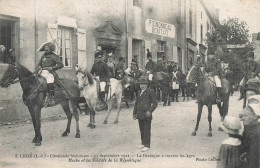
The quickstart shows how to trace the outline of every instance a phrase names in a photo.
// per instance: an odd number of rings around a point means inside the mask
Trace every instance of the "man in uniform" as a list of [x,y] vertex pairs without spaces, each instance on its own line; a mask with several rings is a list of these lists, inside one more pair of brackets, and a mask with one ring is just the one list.
[[37,70],[41,70],[40,75],[46,78],[47,86],[48,96],[50,100],[48,104],[48,98],[46,99],[47,101],[45,101],[44,106],[47,107],[48,105],[51,106],[55,104],[54,97],[54,79],[55,79],[53,74],[55,70],[61,69],[64,66],[61,60],[53,51],[55,51],[55,44],[52,42],[47,42],[43,44],[42,45],[38,50],[39,51],[45,51],[44,55],[41,58],[38,64],[37,69]]
[[100,96],[99,94],[102,103],[105,103],[105,97],[107,96],[110,84],[110,74],[109,69],[106,63],[102,60],[102,57],[101,52],[97,57],[96,61],[92,67],[91,72],[92,75],[97,77],[99,79],[100,85]]
[[117,65],[116,66],[115,75],[116,79],[121,80],[123,78],[125,69],[125,59],[123,57],[119,57],[119,61]]
[[244,77],[240,83],[240,96],[239,100],[240,100],[244,97],[245,93],[244,89],[245,87],[245,85],[249,79],[251,79],[259,75],[258,74],[259,67],[258,63],[254,61],[254,52],[249,52],[248,55],[248,61],[249,62],[245,63],[244,72]]
[[155,76],[156,79],[157,66],[155,62],[153,61],[152,60],[152,55],[150,51],[149,50],[149,49],[146,50],[148,51],[147,56],[148,62],[146,64],[145,68],[147,72],[149,81],[152,81],[153,76]]
[[209,59],[206,63],[205,70],[209,75],[213,77],[216,85],[217,96],[216,101],[218,104],[221,100],[220,101],[221,89],[221,81],[219,77],[221,74],[221,65],[219,61],[215,58],[215,54],[214,52],[210,52],[208,53]]

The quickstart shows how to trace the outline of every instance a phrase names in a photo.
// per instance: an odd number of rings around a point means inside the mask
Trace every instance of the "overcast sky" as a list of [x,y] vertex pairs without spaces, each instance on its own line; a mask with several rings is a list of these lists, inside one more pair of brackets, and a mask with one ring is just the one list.
[[249,28],[250,34],[260,32],[260,0],[204,0],[206,3],[214,5],[214,6],[220,10],[220,15],[219,13],[220,21],[223,21],[221,20],[226,19],[229,17],[233,18],[236,17],[246,22]]

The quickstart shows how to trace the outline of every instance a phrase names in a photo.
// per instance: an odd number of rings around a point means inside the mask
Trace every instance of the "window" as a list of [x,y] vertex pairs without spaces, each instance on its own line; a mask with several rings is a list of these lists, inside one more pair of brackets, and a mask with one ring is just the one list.
[[157,59],[162,58],[164,61],[166,58],[165,54],[166,50],[166,42],[164,41],[157,41]]
[[15,53],[14,55],[9,52],[10,49],[13,49],[14,52],[15,48],[17,48],[15,45],[15,34],[16,36],[15,29],[15,21],[6,19],[1,19],[0,17],[0,45],[5,49],[4,51],[0,51],[0,63],[9,63],[13,60],[12,59],[11,57],[15,57]]
[[200,32],[200,42],[202,45],[203,41],[203,25],[201,23]]
[[141,7],[141,0],[133,0],[133,6]]
[[166,42],[164,41],[158,41],[157,44],[157,48],[158,52],[165,52],[165,46]]
[[58,46],[57,53],[62,61],[65,67],[72,67],[72,59],[71,52],[72,54],[71,41],[72,41],[71,32],[72,32],[70,28],[60,27],[58,29]]

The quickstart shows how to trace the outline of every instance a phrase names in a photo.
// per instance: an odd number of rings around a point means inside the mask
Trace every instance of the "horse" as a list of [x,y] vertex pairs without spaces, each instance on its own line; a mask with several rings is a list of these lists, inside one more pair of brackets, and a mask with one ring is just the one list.
[[[36,146],[40,146],[42,141],[41,128],[41,110],[44,106],[45,97],[47,93],[43,83],[41,81],[44,79],[39,79],[42,77],[35,76],[33,73],[23,66],[17,63],[13,64],[10,64],[4,74],[0,82],[1,87],[7,87],[12,84],[20,82],[21,87],[23,91],[23,100],[25,105],[27,106],[31,116],[35,133],[35,136],[32,141]],[[73,112],[76,122],[76,134],[75,138],[80,138],[79,121],[79,115],[77,109],[79,107],[77,102],[80,95],[80,91],[76,83],[71,80],[67,79],[59,79],[62,81],[62,85],[68,90],[66,91],[62,88],[56,91],[55,92],[55,105],[60,104],[66,114],[68,120],[66,129],[62,136],[67,136],[70,132],[70,127],[71,123],[72,115],[71,111],[69,107],[69,101],[72,106]]]
[[[87,69],[77,68],[76,69],[76,75],[78,82],[78,86],[86,100],[86,102],[89,108],[90,112],[90,121],[88,125],[88,127],[92,128],[92,129],[96,127],[95,124],[95,116],[96,108],[99,98],[99,81],[91,75],[91,74]],[[121,110],[122,89],[122,87],[121,83],[117,80],[111,77],[110,82],[111,86],[109,90],[107,98],[108,112],[104,121],[103,120],[103,124],[107,124],[107,121],[112,109],[113,101],[115,97],[117,101],[117,115],[114,124],[117,124],[119,119],[119,114]]]
[[[157,80],[154,78],[156,78],[154,75],[151,81],[149,81],[148,87],[151,89],[155,90],[155,91],[159,89],[161,90],[162,94],[163,107],[164,106],[166,106],[167,102],[169,107],[171,104],[170,99],[171,83],[170,85],[171,81],[171,78],[169,74],[164,72],[157,72],[157,78],[158,78],[159,75],[160,79],[161,80],[157,79]],[[160,96],[158,95],[159,93],[157,92],[157,96]]]
[[195,87],[196,83],[188,82],[186,80],[186,75],[184,74],[182,74],[180,78],[180,87],[182,94],[183,100],[184,102],[187,96],[187,101],[189,101],[189,97],[195,98]]
[[134,74],[129,74],[125,73],[121,75],[123,77],[120,80],[121,83],[123,87],[123,90],[124,100],[127,106],[128,109],[129,107],[128,103],[129,97],[131,101],[132,100],[133,100],[135,95],[136,99],[140,90],[140,86],[137,82],[139,79],[144,73],[141,69],[137,70],[136,70]]
[[[213,81],[213,77],[207,76],[201,71],[200,67],[196,66],[193,66],[189,72],[186,78],[187,82],[193,82],[197,83],[198,87],[197,92],[198,108],[197,121],[195,129],[192,133],[192,136],[196,136],[196,133],[198,129],[203,107],[205,104],[208,108],[208,116],[209,128],[209,132],[207,136],[210,137],[212,136],[212,129],[211,125],[212,119],[212,105],[215,104],[216,96],[216,91],[215,84]],[[221,118],[221,121],[223,121],[228,112],[229,102],[230,89],[229,88],[229,82],[225,79],[223,79],[222,84],[221,94],[220,96],[221,100],[222,101],[217,103],[217,104]]]

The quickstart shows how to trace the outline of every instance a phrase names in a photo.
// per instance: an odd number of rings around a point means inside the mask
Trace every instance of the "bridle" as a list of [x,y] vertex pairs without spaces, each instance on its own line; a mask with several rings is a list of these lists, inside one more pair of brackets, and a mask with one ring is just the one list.
[[[85,78],[86,78],[86,74],[85,73],[82,69],[78,69],[76,73],[77,76],[78,73],[82,73],[84,77]],[[88,82],[87,85],[85,81],[83,84],[83,87],[90,85],[89,84]]]

